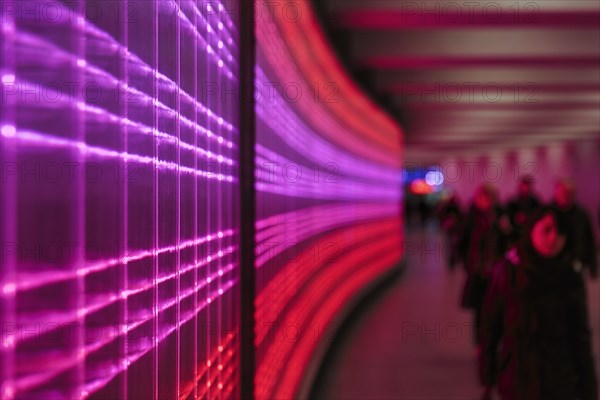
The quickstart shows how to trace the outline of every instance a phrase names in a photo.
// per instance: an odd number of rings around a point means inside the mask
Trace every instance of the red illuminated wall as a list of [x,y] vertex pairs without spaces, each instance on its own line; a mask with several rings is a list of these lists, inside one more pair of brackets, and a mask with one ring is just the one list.
[[358,292],[398,264],[401,256],[401,222],[399,218],[400,193],[401,133],[399,127],[362,95],[338,64],[326,42],[307,1],[283,1],[270,3],[256,1],[257,64],[256,69],[256,189],[257,193],[256,250],[256,365],[255,394],[257,399],[286,399],[302,395],[303,382],[316,355],[331,337],[337,318]]

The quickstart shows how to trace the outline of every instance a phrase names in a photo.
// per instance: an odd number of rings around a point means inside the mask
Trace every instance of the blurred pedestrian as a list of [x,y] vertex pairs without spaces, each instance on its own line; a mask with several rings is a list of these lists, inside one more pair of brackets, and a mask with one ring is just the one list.
[[429,207],[427,203],[425,195],[419,195],[418,200],[418,210],[420,223],[422,228],[426,227],[427,223],[429,219]]
[[576,188],[574,182],[567,179],[563,179],[558,181],[555,187],[554,196],[552,207],[556,216],[558,225],[559,231],[566,236],[566,245],[574,256],[576,260],[576,268],[580,268],[589,269],[592,278],[596,278],[598,273],[597,268],[596,241],[594,235],[594,231],[590,216],[584,208],[577,203],[576,198]]
[[566,238],[559,234],[555,215],[551,207],[543,207],[531,217],[522,241],[508,252],[503,260],[494,267],[491,283],[485,299],[480,342],[481,346],[479,369],[482,383],[486,386],[485,397],[490,398],[491,388],[495,385],[503,400],[597,400],[597,389],[586,298],[580,273],[574,267],[575,258],[566,245]]
[[515,243],[519,241],[523,231],[525,222],[528,216],[532,214],[536,209],[540,207],[541,203],[533,191],[533,185],[534,181],[532,177],[528,175],[521,178],[518,184],[517,193],[507,204],[506,210],[510,223],[510,242]]
[[444,234],[445,242],[445,252],[447,264],[450,269],[453,269],[460,259],[459,254],[459,243],[461,236],[462,229],[463,215],[460,205],[454,193],[444,194],[437,208],[437,214],[441,228]]
[[461,305],[474,311],[474,323],[475,337],[479,338],[479,333],[483,301],[491,273],[491,266],[502,257],[505,251],[505,237],[501,225],[502,211],[497,201],[497,195],[493,186],[485,184],[477,189],[468,215],[466,219],[459,248],[466,273],[466,278],[462,294]]

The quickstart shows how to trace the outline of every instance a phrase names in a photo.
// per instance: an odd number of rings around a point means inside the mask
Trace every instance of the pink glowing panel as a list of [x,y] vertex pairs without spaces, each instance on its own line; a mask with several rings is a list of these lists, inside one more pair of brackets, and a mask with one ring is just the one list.
[[160,398],[229,397],[237,395],[239,352],[237,294],[239,275],[237,213],[239,106],[233,97],[224,99],[213,87],[225,88],[224,93],[237,92],[239,74],[236,2],[148,0],[107,1],[3,0],[1,5],[0,108],[0,244],[0,321],[2,329],[0,348],[0,398],[103,398]]

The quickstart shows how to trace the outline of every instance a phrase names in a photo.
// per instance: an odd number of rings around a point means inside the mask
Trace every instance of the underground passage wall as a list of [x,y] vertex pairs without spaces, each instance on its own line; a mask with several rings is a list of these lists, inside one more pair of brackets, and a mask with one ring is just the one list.
[[[147,399],[238,398],[241,394],[241,269],[255,270],[254,394],[258,398],[297,397],[306,372],[327,337],[328,329],[358,292],[397,264],[401,255],[400,186],[401,130],[354,87],[333,56],[307,2],[256,2],[252,22],[256,33],[255,98],[255,169],[256,221],[241,220],[240,139],[248,132],[240,120],[241,50],[240,1],[131,0],[113,1],[4,0],[1,5],[0,202],[0,397],[4,399]],[[240,262],[240,232],[245,223],[256,227],[254,262]]]
[[298,395],[313,358],[323,343],[331,340],[336,316],[360,289],[397,264],[401,254],[401,226],[399,218],[401,133],[399,128],[369,101],[348,78],[334,57],[307,1],[285,1],[270,3],[255,1],[257,60],[255,85],[256,95],[256,188],[257,192],[256,251],[256,368],[255,391],[256,399],[293,398]]

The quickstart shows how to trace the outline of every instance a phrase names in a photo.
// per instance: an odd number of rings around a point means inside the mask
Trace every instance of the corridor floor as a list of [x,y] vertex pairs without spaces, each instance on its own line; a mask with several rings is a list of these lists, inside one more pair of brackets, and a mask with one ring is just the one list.
[[[477,400],[481,398],[482,390],[477,380],[475,347],[472,342],[471,314],[457,307],[463,282],[463,271],[458,268],[451,272],[445,265],[441,236],[433,229],[407,234],[406,242],[407,265],[402,275],[358,309],[351,319],[344,327],[342,336],[336,338],[316,383],[310,399],[321,399],[468,400]],[[594,348],[599,374],[598,356],[600,352],[600,287],[596,281],[588,284],[588,296],[592,329],[594,333]]]

